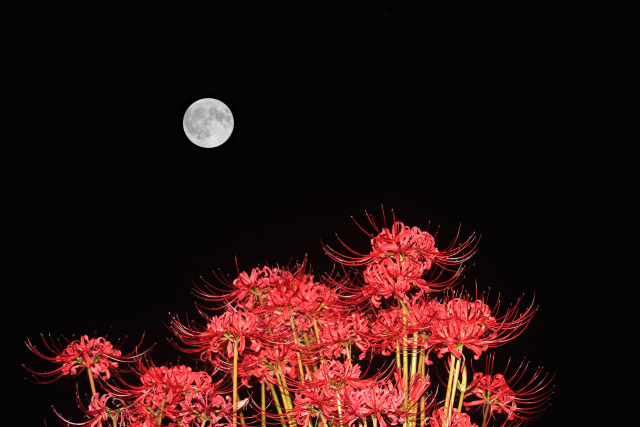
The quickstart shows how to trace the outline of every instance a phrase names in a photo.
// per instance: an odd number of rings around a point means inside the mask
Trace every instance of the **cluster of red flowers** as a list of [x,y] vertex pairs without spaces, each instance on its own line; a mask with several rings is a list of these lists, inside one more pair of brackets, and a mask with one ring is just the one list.
[[[27,339],[26,343],[29,349],[40,357],[56,364],[60,365],[57,369],[44,373],[37,372],[38,376],[43,379],[49,377],[53,379],[43,382],[51,382],[63,376],[74,376],[80,373],[85,368],[89,370],[93,378],[97,378],[100,376],[105,380],[110,378],[112,372],[118,368],[118,362],[122,355],[121,351],[113,347],[112,343],[101,337],[89,339],[88,335],[83,335],[80,339],[69,343],[64,349],[60,350],[54,342],[48,343],[43,336],[43,341],[48,349],[55,354],[52,356],[48,356],[43,353]],[[35,372],[30,367],[25,367],[34,374]]]
[[[125,357],[102,337],[90,340],[86,336],[47,356],[28,343],[36,354],[62,366],[47,376],[73,375],[86,366],[107,392],[93,394],[85,411],[88,421],[77,425],[97,426],[103,421],[122,426],[206,426],[278,423],[284,427],[318,425],[328,427],[372,424],[439,427],[485,425],[502,415],[505,424],[517,425],[536,417],[548,400],[551,380],[539,370],[521,387],[525,369],[518,369],[514,376],[493,372],[493,357],[485,369],[468,378],[466,354],[475,359],[520,335],[536,313],[532,304],[520,310],[518,302],[502,313],[498,303],[492,308],[484,298],[473,298],[454,290],[465,263],[475,251],[475,238],[457,244],[457,239],[445,249],[437,249],[434,235],[394,220],[392,227],[379,229],[368,215],[375,232],[369,234],[372,249],[363,255],[347,247],[348,257],[326,247],[327,253],[344,267],[346,274],[317,280],[307,271],[306,260],[292,269],[266,266],[239,273],[223,292],[206,282],[195,291],[202,300],[222,303],[216,306],[199,308],[205,322],[202,326],[173,317],[170,328],[180,342],[175,344],[179,350],[198,356],[212,370],[195,372],[186,366],[158,367],[143,363],[139,354]],[[448,358],[445,397],[438,396],[438,388],[431,387],[431,354]],[[137,384],[128,384],[116,373],[120,385],[111,385],[110,376],[120,362],[133,362]],[[231,377],[231,387],[221,386]],[[261,390],[249,390],[258,383]],[[214,382],[213,375],[223,378]]]

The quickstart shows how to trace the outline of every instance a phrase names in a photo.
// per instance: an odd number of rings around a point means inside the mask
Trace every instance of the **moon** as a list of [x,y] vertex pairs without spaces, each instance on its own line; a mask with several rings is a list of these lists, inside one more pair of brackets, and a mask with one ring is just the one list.
[[185,114],[183,120],[183,124],[184,132],[191,142],[201,147],[206,148],[218,147],[228,140],[234,128],[234,118],[229,108],[221,101],[211,98],[205,98],[197,101],[190,105]]

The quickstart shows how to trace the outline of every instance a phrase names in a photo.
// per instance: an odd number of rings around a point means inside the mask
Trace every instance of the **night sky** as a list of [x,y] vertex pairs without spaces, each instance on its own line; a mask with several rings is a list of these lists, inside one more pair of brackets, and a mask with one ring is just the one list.
[[[525,357],[557,374],[554,402],[538,425],[557,425],[568,418],[573,401],[568,387],[575,373],[568,368],[571,322],[565,308],[570,295],[567,239],[579,200],[574,194],[580,180],[570,169],[575,140],[569,137],[573,122],[567,111],[570,76],[563,71],[560,55],[542,50],[540,42],[523,36],[516,43],[495,33],[448,50],[428,32],[405,35],[403,21],[388,14],[376,13],[356,20],[363,28],[349,36],[300,38],[290,31],[266,31],[244,40],[229,33],[219,49],[198,31],[189,34],[155,23],[138,32],[138,26],[122,21],[118,37],[91,22],[57,29],[55,37],[42,37],[33,56],[16,52],[14,125],[22,130],[13,138],[19,149],[4,161],[19,171],[5,182],[11,221],[5,223],[10,237],[5,323],[12,325],[3,349],[10,356],[15,420],[20,425],[57,425],[50,404],[80,421],[73,407],[74,379],[50,385],[31,385],[21,363],[44,369],[51,366],[33,356],[22,343],[28,336],[37,343],[41,332],[55,336],[105,335],[114,341],[128,335],[122,350],[131,349],[144,332],[146,344],[156,343],[152,358],[159,364],[177,362],[178,353],[166,343],[170,314],[194,313],[193,281],[201,277],[215,282],[214,270],[234,278],[238,271],[262,265],[283,265],[307,257],[318,278],[333,267],[320,242],[338,246],[335,234],[364,251],[369,243],[350,217],[366,224],[365,210],[381,222],[382,206],[406,224],[438,232],[436,242],[445,247],[460,228],[461,236],[480,235],[477,255],[470,262],[463,282],[468,289],[491,290],[507,305],[524,293],[524,303],[534,298],[540,310],[524,334],[504,348],[517,360]],[[232,110],[236,128],[227,143],[208,150],[194,145],[183,135],[182,118],[189,105],[200,98],[218,98]],[[91,50],[81,47],[79,33],[91,38]]]

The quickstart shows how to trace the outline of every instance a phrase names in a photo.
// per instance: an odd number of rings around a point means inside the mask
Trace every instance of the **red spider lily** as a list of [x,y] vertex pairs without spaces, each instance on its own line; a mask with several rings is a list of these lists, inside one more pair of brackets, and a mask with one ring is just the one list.
[[107,401],[110,396],[108,395],[103,395],[101,398],[98,393],[97,393],[92,396],[90,404],[86,412],[87,415],[92,418],[92,419],[89,425],[90,427],[94,427],[101,423],[101,421],[107,421],[109,417],[107,410]]
[[389,382],[385,382],[381,384],[376,384],[356,390],[352,390],[347,396],[347,401],[346,412],[348,415],[350,426],[356,419],[364,419],[370,416],[374,416],[379,423],[381,427],[386,427],[388,423],[392,425],[402,424],[406,420],[407,416],[406,411],[399,410],[403,404],[404,394],[401,388],[399,389]]
[[337,358],[341,355],[350,355],[349,349],[352,344],[356,346],[361,352],[359,357],[360,361],[366,357],[366,353],[370,345],[369,341],[366,339],[366,335],[369,331],[369,325],[367,319],[359,313],[355,312],[345,316],[339,315],[337,317],[329,316],[323,317],[318,323],[322,326],[321,331],[320,340],[323,352],[327,358]]
[[53,355],[49,356],[40,351],[28,338],[25,343],[32,352],[41,358],[53,363],[60,365],[56,370],[45,372],[38,372],[27,366],[23,366],[38,378],[39,383],[50,383],[64,376],[76,376],[87,367],[94,378],[101,378],[106,380],[111,377],[111,373],[121,371],[118,363],[126,363],[135,361],[149,351],[138,352],[138,346],[130,353],[124,356],[120,350],[114,347],[112,343],[101,337],[91,339],[85,334],[79,339],[68,343],[63,349],[61,345],[55,343],[51,338],[49,343],[41,333],[42,340],[45,346]]
[[464,402],[465,407],[470,408],[476,406],[482,406],[485,413],[485,426],[494,414],[504,414],[506,418],[502,425],[506,426],[508,421],[513,421],[512,425],[518,426],[525,422],[539,418],[548,403],[552,391],[551,384],[553,377],[543,372],[541,367],[537,367],[530,378],[524,378],[529,364],[522,362],[512,375],[507,376],[508,363],[503,373],[492,374],[494,362],[494,354],[487,359],[486,368],[487,375],[481,372],[474,373],[473,380],[467,389],[478,399]]
[[177,347],[182,351],[189,353],[199,353],[202,360],[208,360],[217,366],[225,366],[219,356],[229,358],[233,357],[233,343],[237,342],[239,355],[246,350],[246,340],[249,339],[250,344],[249,351],[260,351],[261,344],[260,338],[266,335],[258,318],[250,312],[238,311],[228,311],[219,316],[209,317],[206,330],[200,331],[183,324],[175,316],[172,320],[171,329],[178,338],[190,348]]
[[461,351],[464,346],[474,352],[474,358],[478,359],[483,351],[503,344],[521,334],[536,313],[533,303],[520,314],[517,307],[521,300],[507,310],[505,314],[498,316],[499,302],[493,310],[482,300],[471,301],[461,298],[454,298],[442,306],[436,309],[437,317],[433,323],[429,340],[431,344],[439,349],[438,357],[442,357],[445,353],[450,352],[457,357],[461,357]]
[[[227,425],[231,423],[233,418],[232,401],[231,396],[220,396],[218,391],[213,388],[208,388],[193,392],[186,395],[184,400],[180,406],[180,412],[177,418],[179,420],[178,425],[205,425],[206,422],[209,426]],[[238,408],[242,408],[246,402],[246,399]]]
[[289,323],[289,316],[295,313],[312,313],[321,310],[328,304],[334,303],[338,298],[324,285],[313,280],[313,276],[304,272],[307,260],[295,271],[291,272],[285,269],[274,268],[269,270],[269,282],[268,287],[262,289],[260,297],[260,305],[263,311],[269,314],[273,318],[280,319]]
[[429,375],[416,375],[408,381],[404,376],[401,371],[397,370],[395,374],[396,378],[395,382],[398,388],[403,387],[402,385],[406,383],[408,384],[408,389],[406,393],[408,398],[409,402],[418,402],[421,397],[425,396],[427,390],[431,384]]
[[295,388],[296,400],[300,406],[295,407],[284,415],[285,420],[297,419],[299,422],[308,423],[311,417],[316,417],[321,415],[328,421],[339,423],[349,422],[354,416],[346,406],[349,395],[356,391],[364,388],[373,382],[373,379],[361,379],[361,367],[357,364],[353,364],[348,359],[343,363],[337,360],[324,360],[319,366],[317,370],[306,374],[304,383],[298,383]]
[[451,415],[451,419],[447,420],[447,411],[445,407],[440,407],[434,411],[429,419],[430,427],[477,427],[477,424],[471,422],[469,415],[464,413],[460,413],[456,408],[453,408]]
[[394,214],[392,227],[379,229],[371,215],[365,213],[376,234],[367,232],[354,218],[356,224],[371,240],[372,250],[367,254],[362,254],[352,249],[339,238],[340,243],[353,255],[342,255],[325,244],[323,246],[327,255],[337,262],[343,265],[356,266],[367,265],[387,258],[408,259],[422,264],[425,271],[430,269],[433,263],[442,267],[461,264],[473,256],[475,235],[471,236],[464,242],[456,246],[457,238],[442,251],[435,247],[435,236],[416,227],[411,228],[396,220]]
[[383,309],[378,312],[374,321],[371,322],[371,331],[367,339],[374,350],[371,351],[376,352],[380,351],[386,357],[396,350],[396,345],[402,338],[408,334],[407,330],[402,320],[402,311],[398,308],[393,309]]
[[[421,289],[426,292],[451,287],[462,270],[462,264],[474,254],[474,235],[461,244],[456,244],[457,238],[444,250],[436,249],[434,236],[415,227],[411,228],[395,220],[390,228],[379,229],[370,215],[366,214],[376,234],[369,233],[356,223],[371,239],[372,250],[366,255],[352,249],[340,239],[341,244],[353,255],[343,255],[325,245],[325,252],[335,261],[345,266],[366,266],[364,273],[365,286],[353,288],[353,292],[364,300],[369,298],[374,306],[379,307],[381,298],[389,298],[394,295],[403,298],[410,289]],[[428,281],[422,278],[423,274],[432,268],[433,264],[454,273],[451,278],[439,282],[440,274]],[[450,266],[458,266],[451,271]]]
[[218,418],[228,416],[231,406],[220,396],[228,391],[221,388],[219,383],[215,383],[207,372],[201,371],[194,372],[191,368],[183,365],[172,367],[163,366],[157,367],[139,363],[136,370],[140,384],[134,385],[126,384],[122,387],[111,386],[113,393],[121,397],[129,403],[123,408],[121,417],[126,420],[126,425],[159,425],[162,419],[169,418],[174,424],[187,417],[189,423],[196,419],[200,419],[200,423],[205,419],[211,419],[217,422]]
[[371,301],[375,307],[380,307],[380,302],[381,298],[389,298],[396,295],[402,298],[409,291],[416,288],[429,289],[426,280],[421,278],[424,271],[423,264],[414,262],[405,259],[401,260],[393,258],[386,258],[382,260],[368,265],[363,273],[363,277],[366,284],[363,288],[362,292],[370,296]]
[[324,360],[315,372],[307,374],[307,380],[313,384],[310,387],[322,386],[322,397],[331,399],[336,397],[336,391],[348,384],[354,385],[358,385],[367,380],[360,379],[362,373],[360,364],[354,364],[348,359],[344,363],[337,360]]
[[408,383],[408,390],[405,391],[404,386],[406,379],[400,370],[396,370],[393,376],[385,379],[372,380],[360,383],[358,387],[352,387],[345,389],[344,416],[351,426],[356,419],[363,419],[373,415],[382,427],[386,427],[387,423],[391,425],[401,424],[410,417],[416,418],[418,414],[417,406],[420,399],[425,393],[430,384],[429,377],[416,377]]
[[256,314],[261,311],[277,311],[279,316],[284,316],[284,320],[288,322],[288,316],[295,312],[313,312],[337,302],[337,297],[325,284],[314,281],[314,276],[306,272],[307,262],[306,258],[294,269],[276,267],[272,268],[267,266],[252,269],[250,273],[244,272],[239,272],[238,277],[230,283],[219,276],[218,277],[229,288],[229,292],[222,292],[211,284],[203,280],[204,286],[196,288],[195,295],[200,298],[207,301],[217,301],[232,302],[238,307]]
[[96,393],[92,395],[88,408],[87,406],[86,408],[78,398],[79,405],[89,420],[80,423],[72,422],[66,419],[54,409],[54,411],[60,419],[68,425],[72,425],[86,427],[94,427],[101,425],[102,421],[107,421],[111,418],[118,418],[121,409],[112,410],[106,405],[110,401],[121,401],[113,395],[109,393],[104,394]]
[[238,372],[246,386],[249,386],[248,381],[251,376],[255,376],[260,382],[266,381],[273,384],[278,384],[276,375],[282,375],[293,378],[297,377],[297,369],[293,364],[296,358],[294,347],[291,343],[285,344],[269,343],[261,348],[259,352],[245,355],[241,364],[239,365]]

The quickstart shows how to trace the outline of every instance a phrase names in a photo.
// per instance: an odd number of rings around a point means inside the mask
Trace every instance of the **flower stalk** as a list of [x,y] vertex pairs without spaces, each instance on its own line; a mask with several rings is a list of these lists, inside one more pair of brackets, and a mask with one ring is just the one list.
[[233,362],[232,385],[232,427],[237,427],[238,391],[238,341],[236,338],[233,342]]
[[[95,396],[97,392],[94,379],[93,374],[90,368],[87,368],[86,371],[87,372],[91,390],[92,396]],[[102,427],[102,421],[98,421],[98,427]]]

